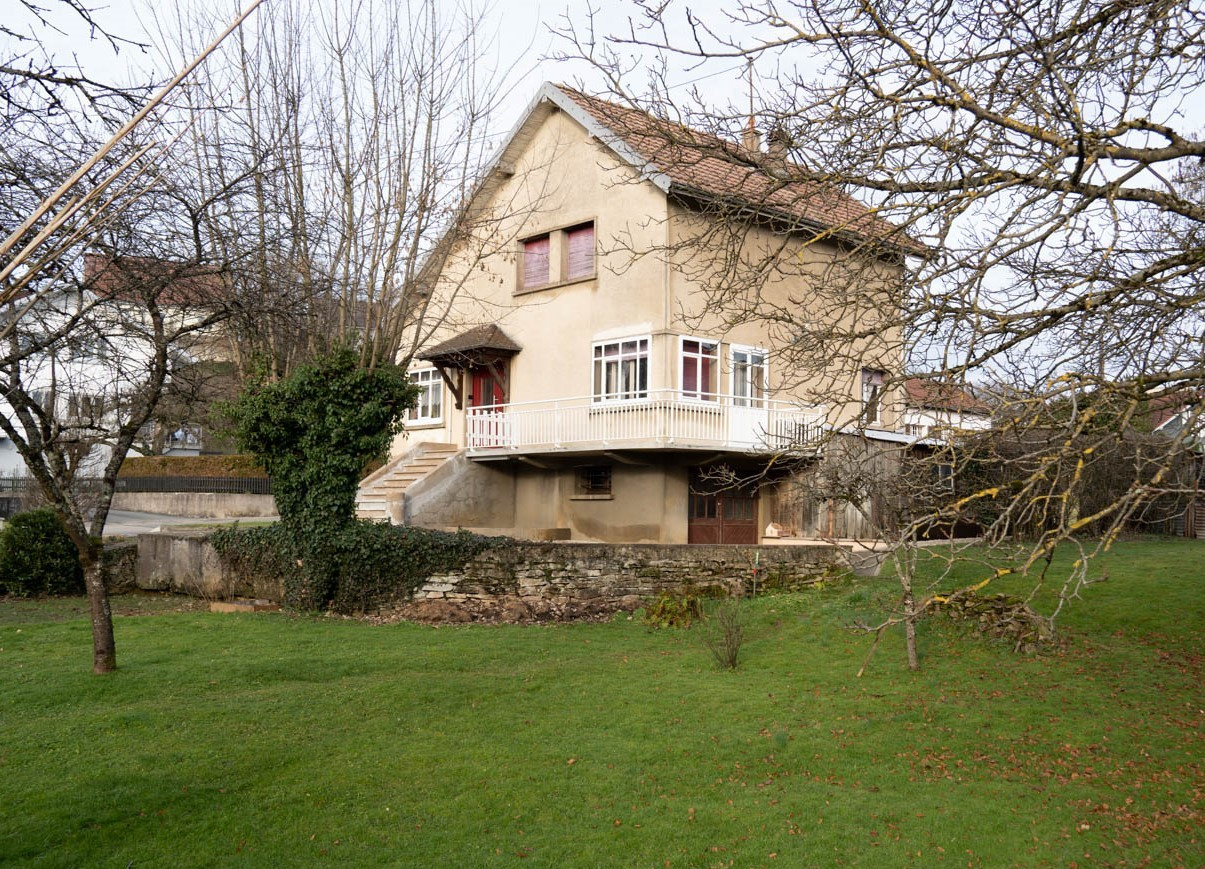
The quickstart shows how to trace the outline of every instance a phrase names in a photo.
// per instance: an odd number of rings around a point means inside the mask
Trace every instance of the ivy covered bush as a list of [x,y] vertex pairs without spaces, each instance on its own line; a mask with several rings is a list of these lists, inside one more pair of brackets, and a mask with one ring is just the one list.
[[49,595],[77,595],[85,592],[83,573],[76,548],[53,509],[45,507],[13,515],[0,531],[0,593],[23,597]]
[[284,589],[285,599],[298,609],[327,609],[342,614],[362,613],[410,596],[428,576],[456,570],[484,550],[513,543],[509,538],[486,537],[463,531],[449,533],[363,521],[354,521],[345,525],[337,536],[324,542],[334,566],[320,592],[312,586],[303,565],[297,564],[291,534],[283,524],[250,529],[229,528],[215,532],[210,539],[223,564],[246,584],[257,587],[276,585]]
[[388,362],[366,358],[353,346],[338,346],[277,381],[264,374],[251,382],[236,402],[227,408],[239,448],[252,454],[274,480],[275,501],[281,518],[278,529],[267,534],[275,554],[264,558],[288,558],[284,604],[299,610],[323,609],[347,589],[346,573],[378,558],[387,546],[354,519],[355,496],[362,470],[369,461],[385,457],[393,437],[401,432],[405,412],[414,404],[418,391],[403,368]]

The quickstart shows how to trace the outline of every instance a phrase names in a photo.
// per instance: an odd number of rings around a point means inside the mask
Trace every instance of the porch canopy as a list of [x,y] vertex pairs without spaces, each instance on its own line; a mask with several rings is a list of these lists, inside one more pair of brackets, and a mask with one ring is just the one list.
[[417,359],[434,364],[455,400],[455,407],[461,410],[463,406],[463,372],[476,368],[488,369],[499,383],[504,384],[508,381],[505,362],[522,350],[521,346],[507,335],[497,324],[487,324],[472,328],[417,354]]

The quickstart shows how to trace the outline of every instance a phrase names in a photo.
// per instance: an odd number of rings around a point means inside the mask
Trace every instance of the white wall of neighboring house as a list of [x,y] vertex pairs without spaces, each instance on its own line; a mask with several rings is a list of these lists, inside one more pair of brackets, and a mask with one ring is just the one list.
[[0,436],[0,478],[10,478],[26,476],[26,466],[12,441],[4,436]]
[[991,428],[991,419],[988,415],[930,408],[921,408],[909,406],[905,408],[901,415],[901,426],[905,434],[917,437],[928,437],[939,432],[952,430],[967,431],[983,431]]
[[[118,304],[97,301],[90,293],[60,293],[44,298],[23,317],[19,328],[26,333],[50,332],[79,310],[88,310],[88,328],[76,330],[69,339],[47,352],[29,355],[21,364],[22,385],[48,409],[52,402],[54,417],[65,427],[76,427],[81,441],[95,441],[79,466],[80,476],[98,476],[113,453],[105,437],[117,424],[120,404],[140,382],[149,360],[149,350],[129,325]],[[27,473],[26,465],[12,441],[6,437],[0,438],[0,476],[21,476]],[[0,412],[16,422],[15,411],[6,401],[0,398]]]

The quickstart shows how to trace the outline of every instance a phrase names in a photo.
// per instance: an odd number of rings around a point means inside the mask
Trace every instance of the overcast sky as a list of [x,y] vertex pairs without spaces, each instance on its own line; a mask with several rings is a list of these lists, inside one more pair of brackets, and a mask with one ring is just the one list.
[[[588,91],[601,88],[601,77],[587,63],[553,59],[556,54],[571,51],[571,46],[551,33],[571,20],[583,27],[593,6],[597,33],[627,33],[628,20],[638,12],[624,0],[546,0],[536,3],[497,0],[483,21],[484,30],[497,36],[489,62],[501,69],[515,68],[508,99],[496,121],[501,134],[515,123],[542,81],[582,83]],[[128,44],[116,50],[103,36],[91,35],[79,18],[47,4],[49,25],[40,23],[26,13],[21,20],[5,20],[10,28],[31,34],[64,66],[78,65],[88,77],[105,82],[128,83],[167,79],[181,63],[157,32],[154,9],[169,9],[171,0],[84,0],[94,10],[96,21],[112,34],[146,45],[145,49]],[[740,99],[745,92],[743,62],[730,59],[693,69],[679,61],[669,77],[676,97],[684,98],[689,84],[703,85],[714,99]],[[694,0],[689,8],[723,32],[722,0]],[[232,21],[241,2],[218,0],[177,0],[182,7],[227,11],[226,21]],[[270,14],[273,0],[267,0],[255,15]],[[445,0],[459,6],[461,0]]]

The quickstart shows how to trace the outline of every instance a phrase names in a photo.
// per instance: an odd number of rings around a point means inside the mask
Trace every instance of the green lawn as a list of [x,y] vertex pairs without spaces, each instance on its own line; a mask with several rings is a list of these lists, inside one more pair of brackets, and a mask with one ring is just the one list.
[[922,672],[905,671],[900,636],[886,636],[866,676],[854,678],[870,643],[845,625],[880,614],[896,592],[890,578],[834,581],[819,590],[747,602],[748,637],[739,671],[717,671],[696,630],[652,632],[623,616],[610,623],[545,627],[374,626],[350,620],[177,612],[160,600],[116,599],[119,672],[106,678],[90,675],[90,630],[81,601],[0,601],[0,863],[50,866],[357,865],[474,866],[961,866],[1204,865],[1202,636],[1205,632],[1205,543],[1145,540],[1120,545],[1107,564],[1109,581],[1091,587],[1062,622],[1069,641],[1063,653],[1027,659],[936,619],[921,626]]

